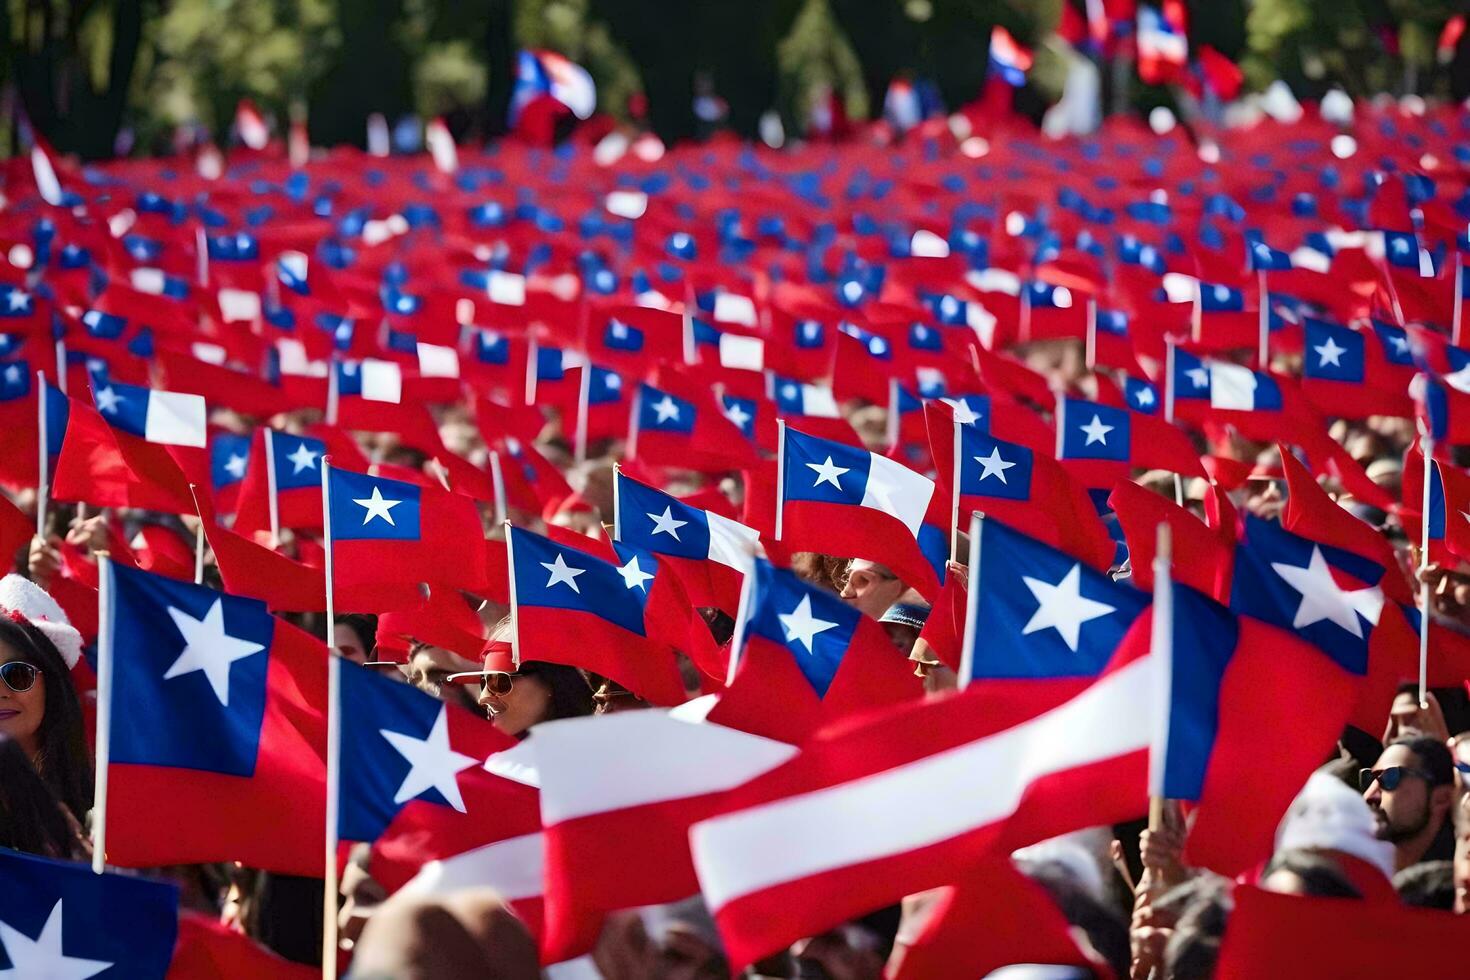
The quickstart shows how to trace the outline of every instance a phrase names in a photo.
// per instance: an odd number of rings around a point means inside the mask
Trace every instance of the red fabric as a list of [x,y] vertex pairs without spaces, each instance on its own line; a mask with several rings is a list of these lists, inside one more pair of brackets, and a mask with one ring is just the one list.
[[[202,450],[158,445],[110,427],[96,410],[72,397],[67,431],[53,477],[52,495],[55,500],[85,502],[99,506],[132,507],[178,514],[193,514],[196,506],[188,484],[206,486],[208,465]],[[179,464],[197,453],[198,458],[189,476]]]
[[286,960],[243,934],[216,920],[190,910],[180,910],[179,929],[173,957],[166,975],[169,980],[252,980],[264,975],[284,980],[309,980],[320,975],[319,968]]

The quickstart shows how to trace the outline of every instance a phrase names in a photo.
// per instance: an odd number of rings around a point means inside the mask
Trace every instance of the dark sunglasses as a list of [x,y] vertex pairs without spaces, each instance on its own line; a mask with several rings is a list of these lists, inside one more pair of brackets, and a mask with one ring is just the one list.
[[513,673],[498,671],[476,671],[451,674],[446,678],[448,682],[467,685],[478,684],[482,695],[487,694],[503,697],[510,693],[517,678],[531,675],[524,671]]
[[1376,781],[1384,791],[1392,791],[1398,788],[1405,776],[1415,776],[1425,780],[1429,785],[1434,785],[1434,776],[1427,771],[1401,766],[1391,766],[1382,770],[1364,769],[1360,770],[1359,786],[1365,793]]
[[34,685],[40,670],[32,664],[20,661],[10,661],[0,666],[0,678],[13,692],[22,693],[29,691]]

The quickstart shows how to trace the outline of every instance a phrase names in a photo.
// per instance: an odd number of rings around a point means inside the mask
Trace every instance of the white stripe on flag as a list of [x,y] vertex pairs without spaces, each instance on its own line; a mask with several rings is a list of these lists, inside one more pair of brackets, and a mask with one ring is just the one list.
[[498,841],[442,859],[427,862],[402,889],[405,893],[426,896],[444,895],[461,888],[483,886],[494,888],[501,897],[512,901],[541,895],[543,890],[544,838],[540,832]]
[[719,353],[721,365],[725,368],[758,371],[764,369],[764,342],[761,338],[730,334],[722,334],[719,343]]
[[888,514],[903,523],[916,537],[935,490],[933,481],[888,458],[870,453],[870,468],[861,506]]
[[487,284],[487,296],[493,302],[504,305],[525,305],[526,283],[525,277],[517,274],[494,270],[490,274]]
[[753,327],[758,325],[757,313],[753,300],[746,296],[734,293],[720,292],[715,297],[713,316],[716,320],[729,323],[735,323]]
[[418,342],[417,347],[420,374],[424,377],[455,378],[460,376],[458,353],[454,348]]
[[754,529],[718,514],[706,512],[709,535],[709,550],[708,559],[743,572],[748,572],[752,565],[752,556],[763,553],[759,543],[759,533]]
[[145,420],[145,439],[153,443],[203,448],[207,446],[206,405],[204,398],[196,394],[156,391],[149,391]]
[[726,790],[789,759],[797,751],[793,746],[714,724],[679,720],[662,711],[646,710],[544,723],[531,741],[542,783],[541,808],[543,825],[548,826],[583,816]]
[[360,370],[361,384],[361,397],[367,400],[383,402],[397,403],[401,402],[402,392],[402,378],[398,365],[392,362],[373,359],[366,359],[361,362]]
[[1257,383],[1254,373],[1248,368],[1238,365],[1220,362],[1213,362],[1209,365],[1211,406],[1218,409],[1250,411],[1255,408],[1255,391]]
[[1148,707],[1152,691],[1151,661],[1146,656],[1094,684],[1069,702],[1014,728],[863,778],[719,816],[694,825],[691,831],[692,853],[706,900],[714,912],[733,900],[781,884],[932,845],[1004,820],[1015,812],[1030,785],[1044,777],[1148,748],[1154,720]]
[[840,417],[840,412],[831,389],[823,386],[802,384],[802,411],[806,416],[834,418]]

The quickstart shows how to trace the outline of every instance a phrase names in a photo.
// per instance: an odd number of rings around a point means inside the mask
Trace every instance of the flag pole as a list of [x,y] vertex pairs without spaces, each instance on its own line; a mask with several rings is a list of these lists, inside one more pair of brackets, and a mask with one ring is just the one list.
[[1171,576],[1172,547],[1171,528],[1167,522],[1161,522],[1156,529],[1156,549],[1152,564],[1153,576],[1153,591],[1150,645],[1154,681],[1153,691],[1154,728],[1150,754],[1149,799],[1149,828],[1156,831],[1163,825],[1165,818],[1164,762],[1169,738],[1169,703],[1172,684],[1173,595]]
[[[263,434],[265,463],[268,488],[268,507],[271,547],[274,551],[280,545],[279,506],[277,496],[277,479],[273,443],[273,430],[267,426],[262,429]],[[322,474],[325,481],[325,468]]]
[[[1176,358],[1175,341],[1172,337],[1166,336],[1166,355],[1164,401],[1165,421],[1174,425],[1175,393],[1175,362]],[[1173,476],[1176,506],[1184,507],[1184,493],[1182,476],[1176,472]]]
[[1095,297],[1089,297],[1088,302],[1085,341],[1085,366],[1090,371],[1095,371],[1096,367],[1097,321],[1097,302]]
[[966,688],[973,673],[974,641],[975,627],[978,622],[978,599],[981,582],[980,565],[984,512],[976,511],[971,515],[968,584],[966,599],[966,626],[962,640],[962,652],[957,682],[960,690]]
[[1052,393],[1054,398],[1054,416],[1056,433],[1054,457],[1059,460],[1064,459],[1065,427],[1065,398],[1060,390],[1054,388]]
[[333,544],[330,499],[330,455],[321,458],[323,521],[325,600],[328,681],[324,872],[322,968],[325,980],[335,980],[337,973],[338,925],[337,919],[339,882],[337,866],[341,723],[340,684],[340,661],[335,652],[334,622]]
[[1418,673],[1418,698],[1421,708],[1427,708],[1427,667],[1428,643],[1431,620],[1431,591],[1428,575],[1430,540],[1430,511],[1434,440],[1427,432],[1421,436],[1421,448],[1423,456],[1423,479],[1421,521],[1421,547],[1419,565],[1419,591],[1418,602],[1420,617]]
[[621,509],[620,494],[621,468],[620,463],[614,462],[613,466],[614,476],[612,491],[613,503],[613,541],[617,542],[621,540],[620,536],[621,524]]
[[1458,347],[1461,341],[1463,308],[1463,277],[1464,269],[1462,261],[1457,254],[1456,260],[1454,304],[1453,309],[1451,344]]
[[1257,271],[1258,283],[1259,322],[1258,327],[1258,361],[1260,370],[1265,371],[1269,369],[1269,333],[1270,307],[1266,273],[1263,268]]
[[97,657],[98,661],[94,796],[92,820],[92,870],[99,875],[105,871],[107,806],[113,679],[112,592],[110,558],[105,552],[99,552]]
[[755,574],[753,557],[744,570],[738,599],[734,626],[729,648],[729,655],[725,684],[727,688],[733,684],[746,636],[754,574]]
[[953,437],[952,468],[950,473],[951,505],[950,561],[957,561],[958,549],[960,503],[961,493],[960,483],[962,424],[957,418],[952,418]]
[[56,362],[58,371],[58,389],[63,395],[67,394],[66,347],[64,339],[57,339],[55,343]]
[[204,553],[206,540],[203,515],[197,496],[197,486],[190,482],[189,489],[199,523],[196,529],[194,579],[194,584],[203,585]]
[[503,524],[507,518],[507,505],[506,494],[499,452],[495,450],[489,450],[489,472],[491,477],[495,519],[495,524]]
[[891,453],[897,448],[900,432],[900,404],[899,383],[896,378],[890,378],[888,383],[889,393],[889,402],[886,420],[885,433],[888,449]]
[[785,420],[778,418],[777,488],[775,523],[775,540],[780,541],[782,537],[784,501],[784,461],[786,441],[786,427]]
[[629,433],[625,449],[625,459],[632,460],[637,458],[637,443],[638,439],[640,410],[642,402],[644,385],[640,383],[632,399],[630,407]]
[[574,460],[579,465],[585,463],[587,456],[587,428],[590,397],[590,384],[593,367],[590,361],[582,366],[578,390],[577,415],[575,426],[574,449]]
[[519,622],[515,567],[513,548],[513,525],[508,521],[504,523],[506,554],[508,570],[508,584],[509,614],[511,622],[513,664],[518,668],[520,664]]
[[37,384],[38,476],[36,506],[36,536],[44,540],[47,512],[49,472],[49,439],[47,413],[47,386],[44,371],[38,370],[36,374]]

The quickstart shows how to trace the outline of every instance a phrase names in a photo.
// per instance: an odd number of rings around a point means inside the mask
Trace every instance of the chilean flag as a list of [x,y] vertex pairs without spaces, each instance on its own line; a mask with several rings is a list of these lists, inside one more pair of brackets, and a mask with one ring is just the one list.
[[571,664],[614,679],[644,699],[657,704],[676,705],[687,699],[672,652],[676,646],[709,669],[712,642],[695,631],[704,628],[702,621],[695,623],[687,600],[671,574],[648,553],[616,544],[616,563],[513,526],[507,536],[511,573],[511,604],[518,656]]
[[[470,711],[340,658],[332,658],[333,669],[340,670],[341,766],[339,777],[339,836],[342,841],[372,841],[371,873],[390,893],[413,878],[424,864],[498,844],[501,855],[520,853],[530,864],[505,868],[507,881],[540,869],[534,839],[540,832],[539,794],[533,781],[501,757],[519,744]],[[539,888],[527,906],[516,903],[517,912],[539,922]]]
[[1164,0],[1159,8],[1148,4],[1139,5],[1137,15],[1137,51],[1139,76],[1146,84],[1159,85],[1181,80],[1188,60],[1189,46],[1187,35],[1186,16],[1182,0]]
[[778,520],[775,538],[789,549],[818,551],[884,562],[904,582],[930,597],[938,591],[949,541],[940,521],[932,520],[936,495],[934,482],[883,456],[784,427],[779,455]]
[[[709,707],[701,700],[671,711],[651,710],[620,712],[593,718],[563,720],[540,724],[530,744],[541,779],[541,816],[544,827],[546,932],[542,944],[542,962],[558,962],[588,952],[597,940],[606,911],[685,899],[700,889],[689,854],[689,825],[716,812],[722,793],[789,759],[797,751],[791,745],[706,721],[697,709]],[[609,862],[609,847],[615,847],[622,859]]]
[[714,472],[740,468],[756,460],[755,450],[717,404],[709,390],[672,392],[666,381],[660,388],[644,382],[639,385],[634,400],[627,458],[651,464]]
[[715,606],[735,616],[742,584],[755,555],[762,553],[757,531],[734,520],[690,504],[618,472],[614,476],[614,541],[658,556],[660,561],[681,580],[693,606]]
[[1011,87],[1020,87],[1026,83],[1026,75],[1032,66],[1033,58],[1031,51],[1018,43],[1004,27],[996,25],[992,30],[989,48],[989,70],[1001,78]]
[[[324,849],[327,653],[324,643],[269,615],[263,603],[105,562],[101,613],[106,625],[99,648],[99,700],[110,700],[111,729],[98,734],[108,742],[107,862],[128,867],[231,861],[283,873],[320,876]],[[160,800],[167,800],[173,820],[159,821]],[[263,819],[273,821],[271,833],[261,833]]]
[[1186,476],[1205,477],[1205,472],[1193,443],[1186,431],[1153,416],[1079,399],[1059,397],[1057,403],[1058,450],[1057,457],[1072,476],[1088,486],[1111,488],[1119,478],[1125,478],[1129,467],[1166,469]]

